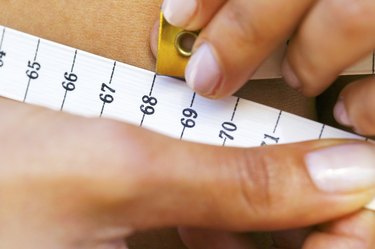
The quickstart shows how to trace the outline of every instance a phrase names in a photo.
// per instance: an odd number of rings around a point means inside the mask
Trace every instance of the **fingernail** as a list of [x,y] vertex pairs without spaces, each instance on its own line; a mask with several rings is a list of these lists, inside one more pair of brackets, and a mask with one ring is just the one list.
[[361,144],[346,144],[317,151],[306,155],[305,160],[310,175],[317,188],[324,192],[343,193],[350,193],[367,190],[366,189],[375,187],[375,149],[369,145]]
[[338,122],[343,125],[348,126],[352,126],[352,123],[350,119],[346,110],[345,104],[344,103],[342,99],[340,99],[336,104],[334,108],[334,116],[337,121]]
[[373,200],[367,207],[367,208],[372,210],[375,211],[375,200]]
[[282,64],[282,74],[284,78],[284,79],[288,85],[295,89],[300,89],[302,85],[294,71],[290,65],[290,64],[287,58],[285,58]]
[[171,24],[175,26],[183,26],[187,24],[194,14],[196,10],[197,6],[197,1],[195,0],[164,0],[162,7],[162,11],[166,20]]
[[203,43],[192,56],[187,66],[186,71],[186,81],[188,86],[200,94],[204,95],[209,96],[214,94],[214,90],[219,84],[222,77],[220,69],[216,59],[211,48],[207,43]]

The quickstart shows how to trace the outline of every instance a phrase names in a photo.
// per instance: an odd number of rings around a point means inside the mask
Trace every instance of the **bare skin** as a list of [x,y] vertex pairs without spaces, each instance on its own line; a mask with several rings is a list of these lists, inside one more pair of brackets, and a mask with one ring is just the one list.
[[[345,236],[355,245],[372,244],[364,230],[373,234],[372,213],[360,212],[353,216],[346,216],[362,208],[371,198],[375,191],[375,182],[364,189],[356,189],[349,193],[327,193],[317,188],[307,167],[305,156],[316,151],[342,145],[343,141],[325,141],[255,149],[227,149],[180,142],[124,124],[108,120],[86,119],[0,99],[0,105],[3,115],[0,135],[2,144],[0,193],[2,201],[0,208],[0,248],[126,248],[123,239],[136,232],[154,228],[179,226],[221,229],[246,232],[250,231],[287,229],[318,224],[328,224],[322,228],[322,232],[327,233],[345,230]],[[138,1],[39,1],[31,3],[26,1],[3,1],[0,23],[14,28],[95,53],[149,69],[153,69],[153,59],[148,47],[149,33],[157,16],[160,2]],[[191,230],[182,237],[189,246],[197,241],[192,235],[199,230]],[[360,234],[346,233],[345,227],[356,227]],[[372,150],[371,146],[359,143],[348,142],[351,145]],[[49,143],[51,137],[60,142],[58,150]],[[115,152],[109,160],[102,149]],[[300,201],[292,205],[289,201],[290,195]],[[332,208],[315,213],[322,206],[328,206]],[[71,157],[76,151],[80,151],[80,157]],[[270,173],[278,175],[277,179],[270,177]],[[170,156],[167,162],[164,156],[167,152]],[[291,179],[287,184],[279,179]],[[191,160],[191,155],[197,155],[195,160]],[[17,130],[17,136],[9,131]],[[337,223],[325,223],[334,219]],[[130,36],[133,45],[128,45]],[[343,215],[349,218],[342,221]]]

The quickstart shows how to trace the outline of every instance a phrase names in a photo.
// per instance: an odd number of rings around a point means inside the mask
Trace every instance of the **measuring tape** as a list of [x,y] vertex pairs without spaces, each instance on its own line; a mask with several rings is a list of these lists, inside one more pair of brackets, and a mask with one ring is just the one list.
[[[369,139],[312,121],[285,112],[236,97],[230,97],[220,100],[210,100],[197,95],[181,81],[174,78],[156,75],[155,73],[98,56],[7,28],[0,26],[0,95],[7,98],[52,109],[90,117],[101,117],[115,119],[152,130],[159,133],[179,139],[221,146],[249,147],[297,142],[301,141],[328,138],[342,138],[366,140]],[[375,209],[375,201],[367,208]]]

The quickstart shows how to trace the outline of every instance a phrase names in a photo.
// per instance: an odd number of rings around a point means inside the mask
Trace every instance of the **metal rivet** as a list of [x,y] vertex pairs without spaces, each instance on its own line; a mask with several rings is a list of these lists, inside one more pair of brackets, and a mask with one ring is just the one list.
[[196,33],[187,31],[183,31],[179,33],[176,35],[175,46],[179,54],[186,57],[190,57],[192,54],[192,48],[195,41],[198,35]]

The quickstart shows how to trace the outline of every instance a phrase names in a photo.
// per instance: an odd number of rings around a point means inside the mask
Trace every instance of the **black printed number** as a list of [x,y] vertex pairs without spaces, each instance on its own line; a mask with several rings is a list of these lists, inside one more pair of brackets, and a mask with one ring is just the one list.
[[107,85],[108,84],[103,83],[101,88],[101,92],[103,92],[99,95],[101,102],[102,100],[105,104],[109,104],[113,102],[114,100],[113,94],[116,93],[116,90]]
[[3,57],[7,56],[5,55],[7,54],[3,51],[0,51],[0,67],[3,67],[4,66],[4,62]]
[[142,97],[142,101],[143,103],[140,107],[141,112],[146,115],[153,115],[155,112],[155,107],[158,103],[158,100],[154,97],[145,95],[145,96]]
[[38,73],[41,68],[41,66],[38,62],[34,62],[28,61],[28,71],[27,69],[26,74],[30,79],[34,80],[38,78],[39,77],[39,73]]
[[198,113],[194,110],[190,108],[185,108],[182,113],[184,117],[184,118],[181,119],[181,124],[186,128],[194,128],[196,125],[196,121],[195,121],[198,117]]
[[76,89],[76,85],[75,85],[78,79],[78,76],[76,74],[72,73],[70,73],[66,72],[64,75],[65,81],[62,82],[62,84],[63,88],[67,91],[74,91]]
[[280,139],[281,138],[273,136],[266,134],[264,136],[264,140],[262,141],[261,146],[264,146],[274,144],[278,144]]
[[227,139],[234,140],[234,137],[230,134],[237,130],[237,126],[234,123],[230,122],[224,122],[222,125],[222,129],[219,134],[219,137],[223,139]]

